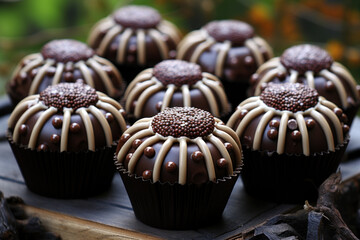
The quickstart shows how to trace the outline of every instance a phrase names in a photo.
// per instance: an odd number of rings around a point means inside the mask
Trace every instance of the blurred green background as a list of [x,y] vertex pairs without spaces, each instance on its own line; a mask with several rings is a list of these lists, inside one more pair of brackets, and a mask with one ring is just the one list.
[[249,23],[255,27],[257,34],[268,40],[278,56],[286,48],[295,44],[308,42],[319,45],[328,50],[334,59],[343,63],[350,69],[355,78],[359,80],[360,72],[360,0],[294,0],[290,1],[280,0],[175,0],[79,0],[0,0],[0,94],[5,94],[5,86],[14,68],[21,58],[31,53],[39,52],[43,44],[55,38],[72,38],[85,41],[92,26],[100,19],[110,14],[117,8],[127,4],[139,4],[152,6],[159,10],[163,17],[179,26],[184,34],[190,31],[201,27],[209,21],[216,19],[239,19]]

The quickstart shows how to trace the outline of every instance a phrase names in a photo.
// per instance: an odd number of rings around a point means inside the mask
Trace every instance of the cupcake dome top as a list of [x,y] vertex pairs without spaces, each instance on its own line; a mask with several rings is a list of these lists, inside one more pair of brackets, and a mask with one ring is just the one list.
[[145,29],[149,28],[153,28],[157,25],[159,24],[162,19],[158,11],[153,8],[145,6],[126,6],[117,10],[113,15],[114,20],[121,25],[125,27],[134,28],[134,29],[141,28]]
[[213,116],[209,112],[199,109],[187,107],[186,108],[178,107],[168,108],[156,115],[153,119],[151,125],[154,132],[159,134],[165,137],[171,136],[175,137],[179,137],[184,136],[193,139],[197,137],[203,137],[208,135],[213,132],[214,128],[215,120]]
[[248,39],[254,37],[254,29],[248,24],[244,22],[236,20],[222,20],[220,21],[213,21],[209,23],[203,27],[211,37],[212,37],[217,41],[219,42],[230,41],[235,44],[242,44]]
[[311,72],[317,73],[324,69],[329,69],[333,62],[332,57],[324,50],[314,45],[306,44],[302,45],[297,45],[289,48],[285,50],[280,59],[281,63],[288,69],[296,70],[299,74],[303,74],[308,71],[313,71]]
[[192,85],[198,81],[202,79],[202,74],[200,66],[196,64],[184,61],[178,60],[166,60],[159,63],[154,67],[153,71],[153,75],[164,85],[173,84],[178,87],[185,84]]
[[64,83],[54,86],[50,86],[38,95],[32,95],[26,98],[17,105],[11,115],[8,121],[8,127],[14,143],[19,144],[27,148],[41,150],[48,150],[58,152],[68,151],[73,152],[84,151],[88,150],[93,151],[100,148],[107,147],[111,147],[120,136],[126,129],[126,124],[123,116],[124,111],[118,102],[99,92],[87,85],[78,82],[76,83]]
[[60,40],[54,40],[44,45],[41,51],[42,56],[46,59],[54,59],[55,61],[65,63],[70,62],[85,61],[94,56],[95,52],[89,47],[85,44],[81,42],[75,40],[67,39]]
[[200,184],[221,179],[225,177],[232,176],[234,171],[240,167],[242,163],[242,155],[240,142],[234,131],[230,128],[225,126],[219,119],[215,118],[208,112],[195,108],[187,108],[177,107],[175,108],[169,108],[152,118],[144,118],[136,122],[124,133],[120,139],[116,155],[117,160],[116,163],[120,169],[124,169],[130,174],[134,174],[145,179],[150,179],[154,182],[158,181],[163,182],[178,183],[182,185],[187,183]]
[[310,108],[315,106],[318,102],[319,95],[317,91],[306,86],[301,84],[294,84],[286,83],[284,84],[269,84],[260,95],[260,99],[268,106],[276,109],[282,111],[290,111],[294,113],[300,111],[304,111]]

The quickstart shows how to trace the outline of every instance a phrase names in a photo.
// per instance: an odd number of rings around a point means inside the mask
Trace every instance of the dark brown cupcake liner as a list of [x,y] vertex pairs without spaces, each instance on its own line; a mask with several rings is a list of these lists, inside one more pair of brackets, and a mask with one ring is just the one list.
[[347,124],[351,127],[353,121],[356,116],[357,112],[358,111],[360,106],[360,102],[358,102],[358,103],[349,107],[345,109],[344,108],[344,113],[345,113],[348,119],[348,120]]
[[121,165],[117,167],[128,194],[136,217],[145,224],[158,228],[178,230],[189,229],[193,229],[214,223],[221,220],[221,216],[229,198],[239,174],[239,170],[235,171],[233,176],[224,178],[215,182],[210,182],[199,185],[191,184],[185,185],[155,182],[138,177],[133,174],[129,174]]
[[13,142],[11,137],[8,134],[8,140],[16,159],[27,186],[33,192],[48,197],[67,199],[72,198],[83,198],[95,195],[105,191],[110,188],[115,171],[113,160],[114,153],[116,149],[116,145],[99,149],[94,152],[90,151],[76,152],[57,152],[32,150],[19,145]]
[[278,154],[275,152],[271,153],[263,151],[255,151],[243,146],[244,162],[244,166],[241,175],[246,192],[255,197],[272,202],[285,203],[302,203],[306,200],[312,201],[317,199],[318,193],[318,188],[325,179],[329,177],[332,173],[336,172],[341,161],[349,141],[347,138],[344,143],[336,148],[334,152],[324,152],[308,156],[302,155]]

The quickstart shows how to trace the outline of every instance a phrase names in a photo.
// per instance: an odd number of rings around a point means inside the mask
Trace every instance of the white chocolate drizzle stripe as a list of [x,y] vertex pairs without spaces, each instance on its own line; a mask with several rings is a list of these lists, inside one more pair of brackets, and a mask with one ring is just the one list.
[[64,108],[63,110],[64,114],[63,117],[63,121],[61,133],[61,137],[60,152],[66,151],[67,150],[68,142],[68,136],[70,124],[71,118],[71,114],[73,110],[68,108]]
[[279,131],[277,143],[277,152],[278,154],[282,154],[284,153],[286,137],[287,125],[289,117],[289,113],[286,112],[282,114],[280,121],[279,127]]
[[223,68],[227,54],[229,50],[231,47],[231,42],[229,41],[224,41],[224,42],[221,46],[216,60],[215,73],[218,76],[222,76],[223,72]]
[[260,95],[261,91],[261,85],[264,83],[266,83],[270,81],[275,77],[278,72],[278,68],[275,68],[271,70],[267,72],[266,72],[262,79],[259,81],[256,87],[254,95],[255,93],[256,97],[258,95]]
[[46,73],[46,71],[50,66],[54,64],[54,60],[48,59],[47,61],[46,59],[46,64],[41,67],[36,75],[36,76],[32,82],[31,85],[29,92],[29,95],[33,95],[33,94],[37,93],[39,85],[40,85],[41,81],[44,77]]
[[343,132],[341,123],[335,113],[328,108],[321,105],[318,105],[317,108],[317,110],[327,116],[332,122],[335,128],[337,139],[338,144],[343,143]]
[[8,120],[8,127],[11,128],[14,126],[16,119],[18,119],[19,115],[25,111],[27,111],[26,110],[30,104],[38,102],[37,101],[37,99],[39,95],[32,95],[27,97],[17,104],[17,105],[14,110],[11,114]]
[[214,81],[206,79],[203,79],[204,84],[211,88],[214,92],[215,91],[220,100],[222,107],[224,113],[228,112],[230,110],[229,107],[230,107],[228,103],[226,95],[224,90],[221,86],[221,85],[220,81]]
[[148,88],[140,94],[140,95],[135,106],[134,115],[136,118],[140,118],[141,116],[141,114],[144,104],[149,97],[162,89],[162,85],[161,83],[157,83],[157,84],[152,86]]
[[[213,134],[218,137],[219,137],[228,142],[234,146],[234,150],[236,159],[236,163],[237,167],[241,166],[242,162],[242,148],[241,144],[237,143],[232,136],[228,133],[227,132],[216,129],[215,128]],[[237,139],[238,141],[238,138],[236,134]]]
[[138,47],[137,56],[137,61],[139,65],[145,65],[146,59],[146,48],[145,46],[146,42],[145,35],[145,31],[142,29],[138,29],[137,31],[136,29],[137,43],[137,49]]
[[213,93],[209,88],[210,87],[205,86],[204,84],[200,84],[200,82],[198,82],[193,86],[196,87],[203,93],[207,100],[210,106],[211,112],[211,113],[217,117],[221,116],[220,115],[219,108],[218,110],[218,105],[216,101],[215,97]]
[[279,57],[275,57],[277,58],[273,58],[269,60],[260,66],[259,67],[256,72],[257,73],[259,74],[260,73],[264,71],[269,69],[278,67],[280,64],[281,66],[280,59]]
[[94,88],[94,84],[93,79],[91,75],[90,71],[84,62],[85,61],[80,61],[75,64],[75,67],[78,67],[82,74],[84,78],[85,82],[85,83]]
[[[295,117],[298,124],[299,129],[301,134],[302,140],[302,145],[303,153],[305,156],[309,156],[310,154],[310,146],[308,132],[303,115],[300,113],[296,114],[295,113]],[[283,143],[284,145],[286,144],[284,143]]]
[[33,150],[36,146],[37,140],[38,140],[38,136],[43,127],[43,126],[48,119],[57,112],[57,109],[53,107],[51,107],[42,113],[41,114],[33,128],[33,130],[30,135],[30,138],[28,143],[28,147]]
[[191,98],[189,88],[187,84],[186,84],[182,86],[181,87],[183,98],[183,106],[186,107],[190,107],[191,105]]
[[115,94],[115,86],[113,85],[111,80],[108,75],[103,69],[101,65],[93,59],[91,57],[87,62],[95,71],[100,77],[102,79],[105,86],[106,91],[110,96],[114,96]]
[[96,61],[102,64],[111,68],[114,75],[115,75],[115,80],[114,78],[112,79],[117,81],[120,86],[122,82],[122,77],[119,71],[118,70],[111,62],[104,58],[103,58],[95,55],[94,54],[93,59]]
[[164,143],[161,147],[155,161],[153,169],[153,182],[156,182],[160,180],[160,178],[161,168],[164,160],[172,145],[173,145],[174,139],[173,137],[169,137]]
[[263,57],[261,52],[260,52],[259,48],[256,44],[253,39],[247,39],[244,44],[250,51],[253,55],[255,59],[257,66],[260,66],[263,62],[264,64],[264,57]]
[[126,102],[125,104],[125,108],[128,113],[131,112],[131,106],[135,99],[137,95],[142,93],[151,86],[155,84],[156,84],[156,80],[153,80],[149,81],[140,83],[135,86],[133,91],[130,91],[128,96],[125,95]]
[[322,104],[327,107],[333,110],[335,108],[337,108],[337,106],[333,103],[327,100],[324,99],[326,98],[320,97],[320,100],[321,104]]
[[112,105],[108,103],[100,101],[98,101],[96,105],[99,108],[105,110],[109,112],[114,116],[118,123],[122,131],[125,131],[127,127],[126,128],[126,123],[122,115],[119,111],[121,109],[118,109]]
[[158,134],[147,139],[142,143],[140,145],[135,151],[130,159],[129,163],[128,164],[128,170],[132,175],[134,172],[134,170],[137,163],[143,153],[145,148],[152,145],[160,140],[160,136],[159,138]]
[[314,77],[314,73],[312,71],[308,71],[306,72],[305,73],[305,74],[308,86],[313,89],[315,88]]
[[110,43],[114,38],[117,35],[122,32],[122,27],[118,25],[114,25],[106,34],[102,40],[101,41],[97,50],[97,53],[102,56],[104,55],[106,50]]
[[261,119],[257,126],[254,137],[253,145],[253,149],[256,150],[260,150],[261,142],[264,131],[266,126],[270,120],[273,116],[274,115],[274,111],[269,111],[264,114],[264,115]]
[[186,183],[187,163],[187,145],[186,138],[182,137],[180,137],[179,142],[179,180],[178,178],[179,184],[183,185]]
[[225,157],[226,163],[227,161],[227,166],[228,174],[230,177],[233,173],[233,167],[231,158],[228,152],[228,151],[224,145],[221,140],[220,140],[212,134],[211,133],[208,137],[209,141],[214,144],[221,154],[224,159]]
[[336,62],[334,62],[330,69],[330,70],[344,79],[349,84],[352,91],[356,99],[358,100],[360,99],[360,95],[356,88],[356,81],[346,68],[342,65]]
[[111,129],[109,124],[104,116],[100,110],[95,107],[96,106],[91,105],[89,108],[90,113],[92,113],[97,119],[100,123],[103,129],[104,134],[106,139],[106,143],[109,148],[111,146],[113,141]]
[[87,138],[88,144],[88,149],[92,151],[95,151],[95,139],[93,126],[90,118],[85,108],[80,108],[76,110],[76,114],[77,112],[81,117],[83,121],[86,131]]
[[[220,124],[216,124],[216,128],[214,130],[215,133],[213,134],[217,135],[215,134],[220,131],[224,132],[230,136],[231,136],[231,137],[236,143],[239,147],[241,150],[241,145],[239,137],[234,130],[227,126]],[[221,137],[223,137],[222,135]]]
[[124,63],[125,59],[126,47],[128,42],[130,38],[133,33],[132,29],[128,28],[122,34],[119,41],[119,45],[117,53],[117,62],[121,64]]
[[238,126],[236,130],[236,133],[239,135],[237,136],[242,136],[242,134],[246,127],[250,122],[251,120],[264,112],[264,109],[262,107],[258,107],[254,109],[247,113]]
[[154,40],[158,47],[159,48],[162,59],[167,59],[168,57],[169,50],[167,46],[163,40],[161,39],[163,38],[160,33],[156,30],[152,29],[150,29],[148,33],[150,37]]
[[61,79],[61,77],[63,73],[64,68],[64,64],[62,62],[58,62],[57,65],[54,77],[53,78],[52,85],[55,85],[59,83]]
[[216,176],[215,171],[213,160],[209,149],[205,142],[204,141],[201,137],[199,137],[194,140],[203,154],[205,159],[205,162],[210,181],[214,181],[216,180]]
[[120,103],[104,94],[100,92],[97,92],[98,96],[98,99],[102,101],[110,104],[117,108],[118,110],[122,109],[122,107]]
[[310,113],[310,117],[311,116],[319,123],[322,128],[324,134],[325,134],[329,150],[333,152],[335,151],[335,148],[333,139],[333,135],[330,127],[325,118],[319,113],[314,110],[313,109]]
[[214,75],[206,72],[203,72],[202,75],[203,78],[208,79],[212,81],[218,82],[222,82]]
[[180,42],[177,48],[177,59],[184,59],[185,56],[188,50],[193,46],[198,43],[206,41],[206,37],[199,31],[193,31],[195,32],[191,33],[184,39]]
[[31,54],[22,58],[22,60],[18,63],[11,76],[11,79],[14,79],[19,73],[21,69],[22,71],[22,67],[26,67],[28,65],[23,66],[24,62],[26,61],[30,61],[30,62],[39,57],[39,54],[41,58],[41,55],[38,53],[34,53],[36,54]]
[[204,42],[198,45],[192,55],[190,59],[190,62],[196,63],[197,62],[199,58],[202,53],[203,52],[215,43],[216,42],[212,39],[209,39]]
[[298,72],[294,70],[290,70],[290,75],[289,82],[292,83],[296,83],[298,78]]
[[174,84],[169,84],[168,86],[167,84],[167,89],[164,95],[162,104],[161,109],[162,112],[166,107],[169,107],[174,93],[175,89],[176,88]]
[[258,101],[259,99],[259,97],[258,96],[255,96],[248,98],[239,104],[239,107],[241,107],[249,103]]
[[[142,83],[142,82],[150,80],[153,77],[152,72],[143,72],[137,75],[137,77],[132,81],[130,83],[127,88],[125,92],[124,97],[127,98],[127,97],[131,91],[138,83]],[[155,76],[153,79],[153,80],[155,84],[154,78],[155,80]]]
[[262,38],[261,38],[257,36],[253,38],[253,39],[256,43],[258,46],[262,46],[265,47],[266,51],[267,52],[269,56],[267,57],[272,58],[273,56],[273,51],[269,44]]
[[114,22],[112,21],[111,17],[107,17],[107,18],[102,19],[97,23],[94,26],[91,30],[90,33],[88,40],[89,46],[94,47],[95,41],[97,37],[101,31],[105,31],[109,29],[114,26]]
[[13,135],[13,139],[15,143],[18,143],[19,137],[20,126],[26,122],[30,116],[31,116],[38,112],[47,108],[47,107],[40,102],[26,110],[24,113],[17,122],[14,129]]
[[[177,44],[180,42],[181,38],[181,33],[176,26],[172,23],[166,20],[162,20],[158,26],[158,27],[163,29],[164,31],[164,33],[166,33],[172,38],[176,45]],[[166,27],[166,31],[165,29]]]
[[135,133],[133,132],[139,132],[140,130],[149,129],[150,125],[151,125],[151,121],[141,122],[139,122],[140,120],[137,123],[136,121],[136,125],[134,124],[135,125],[125,131],[124,134],[129,134],[131,135]]
[[38,66],[43,64],[44,60],[41,54],[39,54],[41,53],[37,54],[37,58],[33,59],[31,62],[24,66],[25,67],[20,70],[20,73],[24,72],[25,73],[29,72],[30,70]]
[[133,141],[136,139],[140,139],[150,135],[152,135],[152,131],[148,129],[145,129],[138,132],[129,138],[122,147],[121,146],[119,153],[118,151],[117,159],[119,163],[122,163],[124,159],[120,159],[121,156],[125,156],[126,158],[126,155],[125,155],[129,150],[131,146]]
[[349,105],[346,98],[346,93],[345,89],[340,80],[334,73],[332,73],[325,69],[325,70],[320,71],[319,75],[322,76],[327,79],[334,83],[335,86],[339,95],[342,104],[345,108]]

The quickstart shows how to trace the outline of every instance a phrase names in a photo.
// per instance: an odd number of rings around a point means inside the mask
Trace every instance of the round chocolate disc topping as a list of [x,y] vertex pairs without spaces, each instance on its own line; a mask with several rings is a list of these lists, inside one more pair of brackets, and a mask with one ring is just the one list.
[[150,7],[144,6],[127,6],[121,8],[114,13],[113,17],[116,22],[124,27],[137,29],[138,28],[144,28],[142,29],[152,28],[159,24],[159,23],[162,19],[159,13],[154,9]]
[[154,132],[166,137],[168,136],[177,137],[177,138],[182,136],[190,138],[204,137],[212,133],[214,129],[215,121],[214,117],[208,112],[203,110],[192,107],[176,107],[172,108],[167,108],[163,111],[156,115],[154,117],[151,123],[152,128]]
[[53,59],[58,62],[64,62],[62,63],[70,62],[85,61],[92,57],[96,53],[84,43],[74,40],[68,39],[64,39],[62,40],[55,40],[51,41],[44,46],[41,51],[42,56],[46,59]]
[[293,112],[304,111],[310,108],[315,106],[318,102],[319,97],[318,92],[314,89],[312,89],[307,86],[297,83],[294,84],[290,83],[278,84],[274,84],[270,83],[264,90],[260,95],[260,99],[268,106],[276,109],[282,111],[289,111]]
[[202,79],[202,74],[200,66],[196,64],[180,60],[165,60],[155,66],[153,70],[153,75],[161,82],[165,85],[165,86],[169,84],[173,84],[179,87],[186,84],[191,85],[195,84],[198,81]]
[[305,45],[300,45],[294,46],[285,50],[281,57],[280,61],[286,68],[295,70],[302,74],[308,71],[312,71],[316,73],[320,72],[321,70],[330,68],[333,61],[332,57],[324,50],[316,46],[308,44],[303,44]]
[[98,96],[95,89],[89,86],[82,83],[76,82],[78,83],[61,83],[56,85],[50,86],[40,93],[40,97],[39,100],[43,102],[47,106],[51,106],[56,108],[61,111],[65,108],[70,108],[74,110],[83,107],[88,107],[96,104],[98,100]]
[[238,44],[242,44],[248,39],[253,37],[254,35],[254,29],[248,24],[244,22],[235,20],[222,20],[220,21],[213,21],[204,26],[204,28],[210,36],[214,38],[215,40],[219,42],[223,42],[227,40],[232,42],[233,43]]

